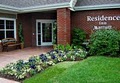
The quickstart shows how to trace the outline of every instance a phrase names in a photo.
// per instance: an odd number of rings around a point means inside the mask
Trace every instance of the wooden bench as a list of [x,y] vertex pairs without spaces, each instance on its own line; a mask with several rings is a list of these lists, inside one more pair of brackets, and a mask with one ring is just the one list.
[[17,47],[21,48],[21,43],[17,43],[16,39],[12,38],[6,38],[1,40],[2,52],[5,50],[7,50],[8,53],[8,48],[10,47],[14,47],[19,48]]

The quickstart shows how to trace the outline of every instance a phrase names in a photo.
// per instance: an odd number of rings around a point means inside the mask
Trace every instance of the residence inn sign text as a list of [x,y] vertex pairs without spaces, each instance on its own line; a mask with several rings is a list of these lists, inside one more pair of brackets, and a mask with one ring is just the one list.
[[107,16],[101,15],[103,16],[94,16],[96,17],[92,16],[87,16],[87,21],[111,21],[120,20],[120,16]]
[[109,23],[109,26],[107,22],[110,21],[120,21],[120,16],[119,15],[117,16],[118,15],[114,16],[110,16],[100,15],[102,16],[99,15],[97,16],[87,16],[87,22],[98,22],[98,24],[100,25],[96,26],[97,25],[93,26],[93,30],[102,29],[110,29],[114,27],[115,26],[110,25]]

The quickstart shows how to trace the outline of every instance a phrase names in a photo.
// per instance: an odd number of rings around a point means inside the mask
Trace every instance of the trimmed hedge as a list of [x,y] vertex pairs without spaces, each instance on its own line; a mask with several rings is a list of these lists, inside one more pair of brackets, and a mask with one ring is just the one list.
[[74,28],[72,34],[72,44],[75,46],[81,46],[84,41],[86,37],[86,35],[85,31],[79,28]]
[[103,29],[102,30],[98,30],[91,35],[90,39],[90,43],[89,48],[90,48],[89,53],[91,55],[97,55],[112,56],[116,56],[120,55],[118,54],[120,50],[120,35],[118,31],[111,29],[105,29],[107,30]]

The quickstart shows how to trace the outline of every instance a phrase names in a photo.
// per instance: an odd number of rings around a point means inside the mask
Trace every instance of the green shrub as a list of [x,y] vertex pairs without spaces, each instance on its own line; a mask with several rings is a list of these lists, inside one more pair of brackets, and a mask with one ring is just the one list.
[[55,45],[54,49],[57,50],[55,49],[60,50],[64,51],[65,50],[65,46],[61,44],[57,44],[59,45]]
[[22,23],[19,24],[18,35],[20,39],[20,42],[23,43],[24,43],[24,39],[23,30]]
[[112,29],[106,30],[105,30],[101,29],[103,30],[98,30],[92,34],[90,39],[90,43],[89,48],[90,46],[89,54],[92,55],[98,55],[113,56],[118,56],[118,53],[120,49],[120,45],[119,47],[120,43],[120,36],[118,31]]
[[59,44],[54,46],[54,50],[57,50],[68,51],[73,49],[73,46],[68,44],[65,45]]
[[[119,54],[120,52],[120,38],[119,40]],[[119,39],[120,37],[120,31],[118,31],[119,35]]]
[[75,46],[80,46],[84,41],[86,37],[86,35],[85,31],[79,28],[74,28],[72,34],[72,44]]

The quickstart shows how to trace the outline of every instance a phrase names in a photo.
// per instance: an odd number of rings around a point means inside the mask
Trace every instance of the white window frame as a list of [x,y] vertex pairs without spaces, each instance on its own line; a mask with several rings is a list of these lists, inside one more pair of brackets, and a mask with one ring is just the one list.
[[[14,31],[14,37],[16,40],[16,19],[10,18],[1,18],[0,16],[0,20],[4,20],[4,29],[0,29],[0,31],[5,31],[5,39],[6,37],[6,31]],[[6,29],[6,20],[10,21],[14,21],[14,29]],[[1,39],[0,41],[1,43]]]

